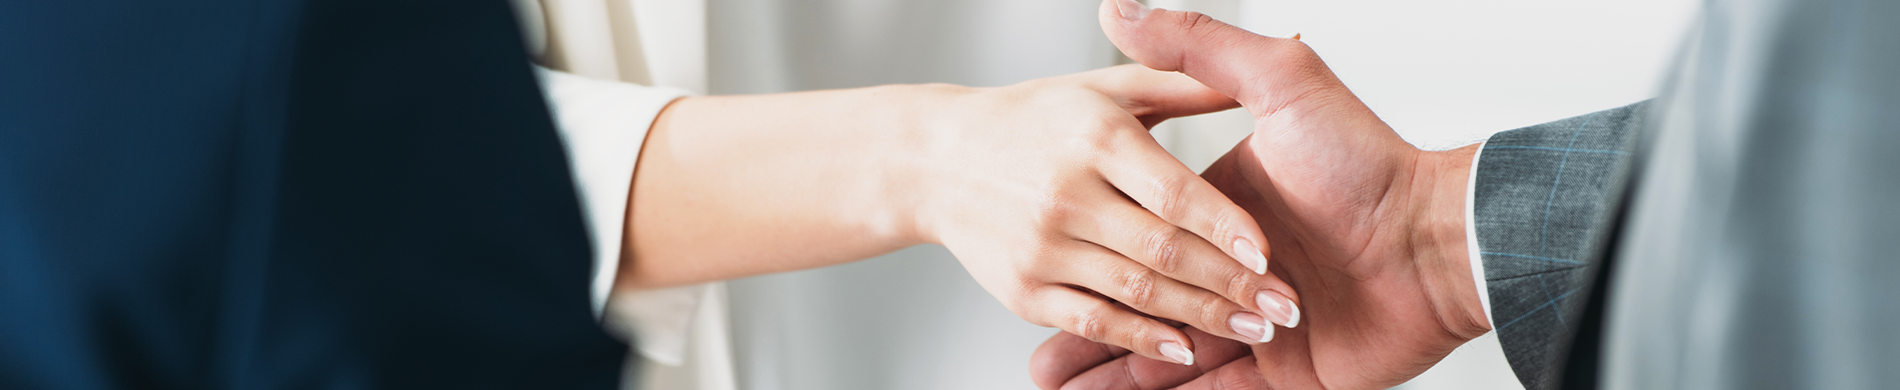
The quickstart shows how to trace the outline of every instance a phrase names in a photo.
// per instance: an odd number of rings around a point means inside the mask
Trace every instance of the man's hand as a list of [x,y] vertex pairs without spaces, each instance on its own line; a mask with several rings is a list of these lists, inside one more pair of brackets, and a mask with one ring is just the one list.
[[[1424,152],[1403,141],[1346,88],[1308,46],[1298,41],[1259,36],[1196,13],[1146,9],[1128,0],[1107,0],[1099,15],[1108,37],[1132,59],[1158,70],[1180,71],[1239,101],[1255,117],[1255,132],[1202,175],[1257,219],[1273,248],[1271,271],[1282,276],[1299,294],[1304,318],[1298,327],[1281,331],[1273,342],[1252,347],[1258,376],[1248,377],[1223,366],[1197,382],[1234,388],[1386,388],[1418,375],[1461,344],[1490,330],[1471,279],[1463,220],[1467,180],[1474,146],[1446,152]],[[1088,353],[1086,345],[1059,334],[1037,352],[1033,375],[1046,387],[1060,382],[1080,388],[1163,388],[1180,384],[1198,376],[1169,366],[1144,379],[1110,367],[1152,367],[1138,358]],[[1229,364],[1210,355],[1204,365]],[[1092,370],[1075,369],[1105,362]]]
[[1184,366],[1130,355],[1127,350],[1095,342],[1067,333],[1059,333],[1039,347],[1032,359],[1032,379],[1044,389],[1068,388],[1075,389],[1124,390],[1177,388],[1183,390],[1237,390],[1265,388],[1265,382],[1247,345],[1241,343],[1212,336],[1193,328],[1185,328],[1185,333],[1200,347],[1195,352],[1196,365]]

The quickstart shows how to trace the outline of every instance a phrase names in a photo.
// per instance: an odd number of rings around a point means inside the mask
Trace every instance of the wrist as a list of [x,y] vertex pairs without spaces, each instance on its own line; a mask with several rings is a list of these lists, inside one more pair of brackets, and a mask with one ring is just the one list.
[[1422,152],[1414,169],[1414,193],[1419,195],[1413,229],[1414,253],[1418,256],[1426,289],[1440,322],[1449,333],[1468,340],[1481,335],[1491,329],[1473,278],[1473,268],[1482,265],[1472,264],[1466,234],[1466,199],[1472,161],[1479,144],[1445,151]]
[[959,172],[949,162],[960,161],[960,154],[970,151],[954,147],[960,118],[954,116],[965,97],[981,89],[949,84],[932,84],[875,86],[877,97],[873,104],[881,106],[896,114],[875,148],[884,152],[874,164],[879,167],[877,180],[882,184],[879,188],[889,199],[880,215],[886,216],[880,223],[900,231],[898,235],[910,245],[928,243],[941,244],[941,223],[946,221],[940,213],[930,212],[949,204],[942,196],[963,193],[940,188],[943,184],[955,182],[944,175]]

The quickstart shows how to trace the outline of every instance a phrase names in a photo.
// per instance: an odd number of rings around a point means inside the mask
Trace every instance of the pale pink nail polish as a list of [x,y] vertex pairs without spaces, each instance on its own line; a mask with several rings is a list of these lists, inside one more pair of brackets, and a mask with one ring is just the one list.
[[1300,312],[1296,305],[1287,297],[1277,292],[1270,290],[1261,290],[1256,297],[1256,302],[1269,321],[1288,328],[1296,327],[1300,319]]
[[1159,350],[1161,354],[1177,363],[1190,366],[1193,366],[1194,357],[1192,352],[1180,344],[1173,341],[1164,341],[1159,346]]
[[1229,324],[1234,332],[1256,343],[1264,343],[1270,341],[1274,335],[1274,330],[1261,316],[1247,312],[1241,312],[1230,316]]
[[1245,237],[1234,239],[1233,248],[1237,261],[1251,270],[1258,275],[1265,275],[1267,264],[1267,259],[1258,246],[1250,240]]
[[1150,8],[1133,0],[1116,0],[1118,10],[1121,16],[1128,20],[1139,20],[1149,13]]

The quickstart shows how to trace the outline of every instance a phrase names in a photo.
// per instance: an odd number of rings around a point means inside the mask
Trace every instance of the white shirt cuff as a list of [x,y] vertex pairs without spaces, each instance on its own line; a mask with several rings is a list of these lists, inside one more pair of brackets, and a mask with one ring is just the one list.
[[1484,149],[1481,142],[1473,155],[1467,185],[1464,219],[1467,241],[1467,249],[1474,285],[1487,321],[1494,327],[1496,326],[1491,313],[1491,306],[1488,296],[1488,288],[1484,273],[1481,251],[1478,243],[1475,225],[1475,189],[1480,158]]
[[664,364],[677,365],[683,361],[693,316],[709,291],[708,285],[695,285],[628,293],[613,297],[613,308],[607,307],[620,260],[628,199],[632,177],[641,147],[656,117],[671,102],[690,93],[682,89],[654,87],[582,77],[536,66],[559,133],[568,151],[567,155],[595,255],[590,298],[595,313],[612,332],[633,342],[644,356]]
[[[667,288],[617,293],[609,300],[603,324],[611,333],[634,341],[634,346],[643,357],[658,363],[676,367],[685,363],[685,356],[691,345],[695,320],[713,300],[716,282]],[[714,306],[711,310],[718,310],[720,306]]]

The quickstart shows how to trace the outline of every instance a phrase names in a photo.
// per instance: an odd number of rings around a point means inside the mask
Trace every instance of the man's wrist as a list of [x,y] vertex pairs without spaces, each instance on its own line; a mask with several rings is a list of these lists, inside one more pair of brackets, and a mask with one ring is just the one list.
[[1491,330],[1473,279],[1473,268],[1482,265],[1471,263],[1465,223],[1466,191],[1475,154],[1479,144],[1445,151],[1423,152],[1415,169],[1415,193],[1422,197],[1413,233],[1416,254],[1421,264],[1421,276],[1442,324],[1448,332],[1469,340]]

